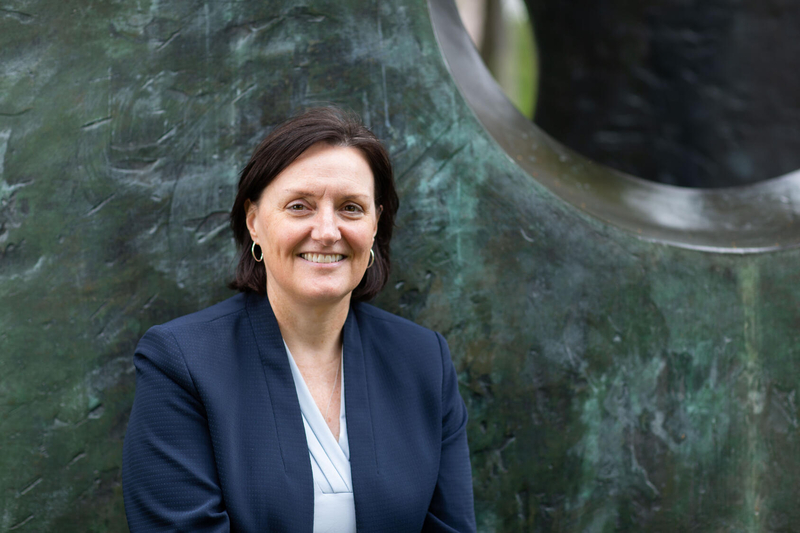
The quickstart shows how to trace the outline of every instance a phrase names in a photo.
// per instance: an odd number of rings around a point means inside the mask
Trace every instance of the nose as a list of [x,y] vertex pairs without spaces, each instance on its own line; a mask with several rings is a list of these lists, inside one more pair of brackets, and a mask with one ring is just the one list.
[[311,233],[311,238],[327,246],[333,245],[341,239],[341,233],[339,229],[338,222],[335,211],[332,206],[320,207],[314,221],[315,223]]

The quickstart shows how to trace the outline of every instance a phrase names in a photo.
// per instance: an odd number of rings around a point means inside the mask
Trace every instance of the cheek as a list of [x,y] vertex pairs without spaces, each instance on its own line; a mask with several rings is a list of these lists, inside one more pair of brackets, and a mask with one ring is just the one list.
[[273,251],[282,258],[294,255],[294,252],[299,242],[297,239],[292,238],[292,234],[284,233],[283,234],[273,237],[274,243]]
[[358,242],[355,246],[363,253],[368,254],[369,250],[372,246],[372,233],[364,233],[359,236]]
[[348,236],[348,240],[353,248],[357,250],[368,251],[371,245],[373,240],[372,236],[374,231],[371,226],[366,226],[364,227],[352,232]]
[[290,224],[272,224],[267,227],[266,236],[267,246],[275,253],[282,255],[292,255],[294,248],[298,246],[303,239],[303,232],[300,228],[294,227]]

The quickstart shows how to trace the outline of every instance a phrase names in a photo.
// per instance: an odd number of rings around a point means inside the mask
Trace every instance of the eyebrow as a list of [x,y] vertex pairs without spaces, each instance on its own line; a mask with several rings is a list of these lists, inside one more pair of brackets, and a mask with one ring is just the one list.
[[[296,196],[309,197],[315,197],[318,195],[315,193],[307,190],[299,189],[285,189],[284,192],[290,195]],[[369,199],[369,195],[361,194],[348,194],[341,197],[345,200],[355,200],[366,201]]]

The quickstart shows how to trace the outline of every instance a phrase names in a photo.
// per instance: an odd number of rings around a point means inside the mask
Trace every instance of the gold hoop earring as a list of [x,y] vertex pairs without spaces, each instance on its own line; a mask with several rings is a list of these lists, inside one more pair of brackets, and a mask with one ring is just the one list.
[[257,243],[253,242],[251,248],[251,254],[256,262],[261,262],[263,259],[263,251],[260,246],[259,244],[259,247],[261,252],[261,256],[260,258],[256,257],[255,252],[255,247]]
[[372,248],[370,250],[370,261],[367,267],[368,270],[375,262],[375,254]]

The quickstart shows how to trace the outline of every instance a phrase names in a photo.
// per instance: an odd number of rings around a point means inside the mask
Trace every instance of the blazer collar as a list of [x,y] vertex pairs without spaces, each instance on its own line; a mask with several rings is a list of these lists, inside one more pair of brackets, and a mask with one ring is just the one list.
[[[267,297],[249,293],[246,306],[262,363],[271,403],[284,467],[288,480],[299,492],[298,511],[313,513],[313,478],[301,412],[291,371],[279,327]],[[364,517],[372,513],[370,497],[378,477],[378,470],[367,376],[367,361],[371,354],[371,343],[362,341],[358,323],[357,303],[351,306],[343,328],[343,344],[346,416],[357,523],[359,530],[365,525]],[[306,509],[306,502],[310,502],[310,508]]]
[[358,531],[369,531],[374,529],[368,520],[381,516],[379,507],[383,502],[376,501],[378,474],[379,476],[371,409],[370,389],[368,381],[368,371],[370,360],[373,356],[371,339],[362,338],[358,322],[360,315],[358,308],[360,304],[352,304],[343,329],[345,397],[347,425],[350,453],[351,477],[352,475],[357,527]]

